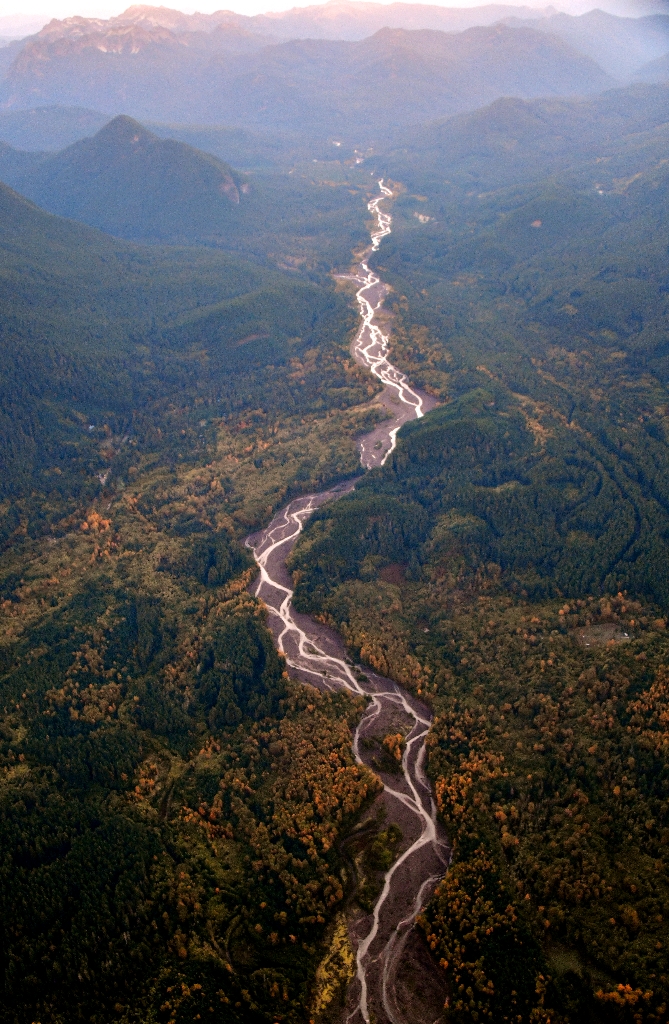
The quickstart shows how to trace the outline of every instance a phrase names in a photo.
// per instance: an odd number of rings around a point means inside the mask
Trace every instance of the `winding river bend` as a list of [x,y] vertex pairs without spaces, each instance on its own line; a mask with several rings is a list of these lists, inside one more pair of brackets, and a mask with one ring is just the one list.
[[[344,689],[371,699],[353,737],[353,752],[358,763],[372,761],[364,739],[400,732],[406,737],[400,774],[379,773],[385,788],[379,799],[387,822],[398,823],[403,835],[399,855],[384,876],[382,890],[370,914],[359,913],[350,923],[350,937],[356,953],[356,974],[349,988],[343,1020],[350,1024],[429,1024],[440,1018],[444,997],[439,976],[414,933],[415,919],[447,867],[449,853],[446,839],[437,822],[435,804],[425,770],[426,751],[425,740],[431,721],[429,708],[392,681],[350,663],[339,635],[293,610],[291,581],[285,562],[309,516],[316,508],[353,490],[356,481],[348,481],[326,491],[297,498],[280,511],[266,529],[248,539],[261,573],[254,593],[267,604],[270,625],[279,649],[285,654],[293,676],[322,689]],[[389,289],[369,267],[367,261],[391,230],[391,217],[381,206],[393,194],[380,180],[380,194],[367,205],[375,220],[370,244],[354,274],[348,276],[360,286],[356,294],[362,322],[352,347],[353,357],[385,385],[380,399],[390,417],[358,441],[362,466],[366,469],[383,464],[396,444],[396,433],[407,420],[420,417],[436,404],[430,396],[412,387],[404,374],[388,361],[388,339],[378,322],[378,313]]]

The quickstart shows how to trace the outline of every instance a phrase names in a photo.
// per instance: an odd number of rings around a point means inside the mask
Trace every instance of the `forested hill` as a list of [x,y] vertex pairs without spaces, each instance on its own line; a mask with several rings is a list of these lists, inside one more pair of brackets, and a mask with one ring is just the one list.
[[427,188],[431,195],[486,192],[537,180],[593,159],[614,158],[624,149],[639,147],[639,134],[666,125],[669,107],[669,86],[658,85],[636,85],[606,91],[594,97],[572,99],[558,98],[528,100],[506,97],[478,110],[389,134],[373,162],[379,173],[389,174],[414,192]]
[[[495,403],[498,387],[546,421],[547,436],[570,438],[569,445],[593,444],[601,464],[620,477],[619,485],[632,502],[627,540],[620,536],[591,560],[604,575],[587,586],[611,586],[616,579],[663,602],[669,599],[663,550],[664,518],[669,499],[666,482],[667,320],[665,248],[668,177],[664,160],[667,128],[663,127],[621,138],[615,153],[572,165],[568,171],[528,184],[461,197],[456,209],[452,199],[459,191],[453,183],[426,186],[424,201],[407,194],[398,205],[396,228],[378,261],[396,288],[401,329],[397,336],[399,359],[403,344],[414,379],[433,385],[445,398],[465,394],[474,387],[491,388]],[[553,558],[540,573],[566,593],[585,586],[579,573],[562,578]],[[563,540],[576,562],[588,567],[588,528]],[[536,545],[519,539],[518,546],[527,552],[528,564],[541,561]],[[603,537],[610,516],[601,512],[596,534]],[[616,499],[618,513],[625,502]]]
[[364,241],[364,226],[361,222],[362,193],[357,201],[345,187],[333,188],[330,183],[319,184],[301,174],[241,175],[216,157],[177,140],[158,137],[130,117],[120,116],[110,121],[92,138],[83,139],[55,154],[24,151],[0,144],[0,179],[50,212],[70,217],[119,237],[142,242],[178,244],[204,244],[249,257],[258,262],[321,274],[335,264],[346,265],[352,248]]
[[[3,510],[3,537],[35,516],[57,517],[99,491],[98,475],[123,474],[136,455],[136,446],[162,449],[167,461],[182,459],[197,436],[198,406],[209,408],[207,419],[251,407],[289,413],[296,408],[326,408],[329,400],[319,394],[319,377],[306,389],[292,376],[291,363],[316,346],[326,360],[341,352],[352,313],[330,284],[316,285],[301,278],[263,269],[211,250],[144,248],[113,240],[98,231],[48,215],[4,186],[0,187],[0,307],[2,311],[2,490],[15,500]],[[349,403],[349,380],[342,366],[332,368],[331,393],[336,405]],[[50,496],[46,505],[36,500],[37,495]]]
[[176,237],[225,236],[227,223],[231,218],[231,208],[245,202],[250,187],[247,180],[218,159],[174,140],[161,139],[129,117],[117,116],[92,138],[79,141],[56,155],[18,152],[7,147],[0,154],[0,177],[18,191],[53,213],[77,219],[122,237],[163,239]]

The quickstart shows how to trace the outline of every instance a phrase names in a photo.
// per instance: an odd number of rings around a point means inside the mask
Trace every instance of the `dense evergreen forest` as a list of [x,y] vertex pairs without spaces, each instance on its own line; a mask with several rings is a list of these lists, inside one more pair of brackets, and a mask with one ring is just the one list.
[[346,409],[367,397],[370,383],[345,362],[347,333],[355,323],[353,311],[327,278],[322,284],[202,249],[141,248],[47,215],[4,187],[0,192],[3,226],[0,302],[2,306],[2,496],[16,498],[1,509],[2,536],[5,541],[15,531],[43,529],[100,492],[100,477],[115,491],[149,456],[170,467],[195,456],[204,462],[222,416],[238,417],[249,407],[273,418]]

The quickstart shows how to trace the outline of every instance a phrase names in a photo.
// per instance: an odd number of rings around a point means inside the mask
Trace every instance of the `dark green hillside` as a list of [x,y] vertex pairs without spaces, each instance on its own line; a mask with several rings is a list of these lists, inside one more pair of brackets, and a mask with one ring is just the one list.
[[[568,174],[536,184],[471,197],[457,209],[436,191],[422,202],[408,194],[397,201],[395,229],[375,262],[396,288],[394,357],[419,382],[453,404],[405,432],[412,455],[395,459],[396,475],[386,474],[384,485],[372,475],[357,488],[358,495],[380,487],[389,502],[403,494],[413,504],[383,536],[361,532],[359,551],[346,530],[341,542],[342,568],[325,572],[328,587],[358,575],[359,563],[369,555],[414,565],[433,556],[429,538],[436,521],[453,514],[456,522],[450,543],[471,566],[498,564],[506,584],[536,596],[553,593],[576,596],[626,588],[666,605],[669,601],[669,563],[665,540],[669,529],[668,420],[669,277],[666,266],[668,173],[664,159],[664,129],[622,141],[617,158],[574,167]],[[313,575],[298,591],[319,602],[323,584]],[[413,213],[433,218],[420,225]],[[346,502],[330,514],[343,516]]]
[[669,601],[669,557],[664,540],[669,530],[666,473],[662,447],[640,432],[630,431],[636,464],[634,473],[628,451],[613,452],[588,430],[535,420],[533,406],[516,404],[500,387],[483,387],[405,429],[403,444],[388,473],[371,475],[357,486],[355,496],[314,518],[336,523],[322,537],[309,548],[309,568],[298,588],[298,600],[315,607],[340,584],[383,565],[394,562],[410,565],[417,579],[423,564],[461,562],[464,574],[494,564],[504,586],[515,592],[523,590],[534,599],[547,595],[575,596],[624,590],[647,594],[665,606]]
[[454,993],[451,1017],[460,1024],[488,1020],[661,1022],[669,992],[666,941],[668,803],[667,662],[666,613],[669,581],[666,446],[635,422],[622,429],[618,451],[582,425],[490,381],[402,430],[396,454],[385,468],[368,474],[351,495],[315,513],[292,557],[298,608],[323,616],[341,630],[355,658],[413,688],[435,707],[428,762],[453,850],[451,869],[423,916],[421,925]]
[[[205,403],[219,415],[261,406],[278,413],[346,405],[358,399],[350,377],[339,364],[353,316],[332,289],[235,260],[211,250],[143,248],[113,240],[97,231],[48,215],[4,187],[0,191],[0,307],[2,311],[2,487],[5,497],[36,488],[39,494],[52,494],[52,515],[59,515],[60,503],[76,502],[99,489],[98,474],[106,472],[105,431],[117,437],[111,445],[123,461],[130,457],[129,441],[163,450],[169,461],[180,457],[192,441],[180,437],[199,417],[193,406]],[[301,385],[288,364],[316,346],[325,362],[335,359],[326,395],[322,395],[317,374]],[[18,525],[19,506],[5,510],[7,531]]]
[[[527,574],[523,587],[532,593],[541,578],[565,594],[596,593],[623,586],[663,603],[669,602],[669,564],[664,553],[669,499],[667,432],[669,310],[666,256],[669,179],[665,163],[666,131],[662,128],[621,139],[615,156],[574,165],[567,172],[533,184],[466,197],[455,208],[447,190],[427,187],[424,203],[409,195],[399,201],[396,228],[378,261],[397,292],[396,356],[415,378],[450,400],[481,387],[497,409],[518,403],[523,415],[536,424],[535,456],[544,467],[535,481],[509,468],[512,488],[497,500],[510,507],[506,527],[476,510],[457,471],[452,505],[487,522],[479,558],[501,564],[503,572]],[[568,494],[574,487],[580,516],[598,528],[559,524],[560,503],[553,493],[552,472]],[[589,497],[577,477],[599,481]],[[421,225],[413,213],[432,218]],[[512,548],[527,559],[521,567]],[[568,465],[581,467],[573,480]]]
[[505,98],[479,110],[396,133],[383,155],[372,161],[379,172],[389,174],[412,189],[429,188],[440,195],[455,194],[458,190],[486,192],[506,186],[534,181],[594,158],[619,155],[621,147],[638,144],[633,135],[655,129],[667,123],[669,107],[669,89],[661,85],[650,86],[637,85],[609,91],[586,100],[561,98],[528,100]]
[[3,153],[0,162],[0,175],[15,189],[53,213],[74,218],[121,237],[165,239],[179,237],[225,236],[231,208],[244,202],[249,183],[220,160],[175,141],[160,139],[127,116],[119,116],[108,123],[93,138],[81,140],[55,156]]

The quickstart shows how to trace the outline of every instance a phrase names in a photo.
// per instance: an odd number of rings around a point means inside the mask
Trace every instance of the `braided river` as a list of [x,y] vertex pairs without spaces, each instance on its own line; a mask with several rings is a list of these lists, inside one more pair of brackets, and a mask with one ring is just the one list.
[[[373,753],[365,739],[402,732],[405,743],[399,774],[373,768],[385,786],[373,809],[387,824],[396,823],[403,833],[397,857],[383,877],[382,888],[370,913],[349,914],[349,936],[356,956],[355,975],[348,990],[342,1021],[352,1024],[428,1024],[441,1019],[445,995],[441,978],[414,927],[415,920],[447,868],[450,853],[445,835],[437,821],[435,801],[425,770],[427,735],[431,720],[430,709],[396,683],[351,663],[339,634],[292,608],[292,581],[285,563],[311,513],[320,506],[353,490],[356,481],[348,481],[320,493],[298,497],[280,511],[265,530],[247,538],[261,573],[253,591],[268,607],[268,621],[278,648],[284,652],[292,676],[321,689],[343,689],[370,699],[353,737],[353,752],[357,762],[371,764]],[[362,321],[352,347],[353,357],[385,385],[379,399],[389,416],[358,443],[363,469],[382,465],[396,446],[397,432],[406,421],[421,417],[435,405],[434,398],[412,387],[406,376],[388,361],[389,339],[380,326],[378,315],[389,289],[369,267],[367,260],[391,231],[392,217],[383,207],[394,193],[380,180],[379,193],[367,206],[374,219],[370,245],[349,279],[359,285],[356,295]]]

